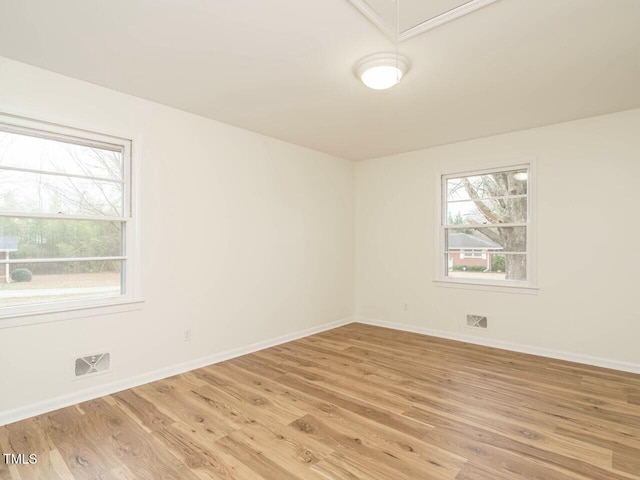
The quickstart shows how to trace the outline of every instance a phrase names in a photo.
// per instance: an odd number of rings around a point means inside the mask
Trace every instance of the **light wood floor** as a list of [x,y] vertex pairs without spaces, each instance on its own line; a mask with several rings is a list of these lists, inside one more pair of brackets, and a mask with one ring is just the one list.
[[0,480],[99,479],[181,479],[274,479],[404,480],[409,479],[505,480],[520,479],[555,480],[640,480],[640,376],[363,325],[355,324],[0,428],[0,451],[7,453],[38,453],[38,464],[26,466],[0,466]]

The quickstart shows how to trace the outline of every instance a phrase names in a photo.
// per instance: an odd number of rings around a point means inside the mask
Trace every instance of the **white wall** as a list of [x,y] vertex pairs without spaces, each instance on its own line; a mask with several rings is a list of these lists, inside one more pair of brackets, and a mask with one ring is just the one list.
[[[49,409],[57,400],[72,401],[79,392],[95,392],[179,364],[353,316],[354,309],[363,317],[454,334],[474,334],[489,340],[509,342],[640,364],[640,311],[636,308],[640,278],[637,184],[640,177],[640,109],[356,163],[354,212],[354,167],[352,163],[29,66],[0,58],[0,110],[106,133],[142,138],[143,284],[145,303],[140,310],[0,330],[0,422],[25,414],[34,405]],[[442,288],[433,285],[436,171],[446,167],[469,167],[537,156],[539,293],[533,296]],[[114,371],[108,375],[72,381],[72,355],[106,349],[113,353]],[[482,313],[490,316],[490,329],[484,332],[463,328],[465,313]],[[184,328],[193,329],[192,343],[181,341]]]
[[[142,151],[143,296],[146,301],[141,310],[21,327],[0,329],[0,420],[10,418],[12,410],[129,378],[238,347],[350,317],[354,310],[354,190],[353,163],[9,60],[0,58],[0,111],[43,119],[105,133],[140,136]],[[108,375],[72,381],[72,355],[104,349],[113,352],[114,371]],[[186,326],[193,329],[192,343],[184,343],[181,336]]]
[[[637,305],[640,294],[640,232],[638,191],[640,182],[640,109],[356,163],[356,311],[360,317],[404,324],[412,328],[436,330],[449,335],[477,335],[486,343],[508,342],[631,363],[640,368],[640,310]],[[537,193],[539,294],[519,295],[437,287],[433,282],[435,255],[434,231],[438,222],[435,194],[437,171],[447,168],[470,167],[537,156]],[[462,326],[467,312],[489,315],[490,328],[486,331],[471,330]]]

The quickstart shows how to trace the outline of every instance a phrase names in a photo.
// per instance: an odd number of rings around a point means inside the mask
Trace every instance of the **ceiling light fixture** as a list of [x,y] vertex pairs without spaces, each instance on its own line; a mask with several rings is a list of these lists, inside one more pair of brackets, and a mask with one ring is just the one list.
[[397,53],[378,53],[364,58],[355,64],[354,71],[357,77],[368,87],[377,90],[382,90],[390,88],[398,84],[409,69],[409,62],[408,58]]

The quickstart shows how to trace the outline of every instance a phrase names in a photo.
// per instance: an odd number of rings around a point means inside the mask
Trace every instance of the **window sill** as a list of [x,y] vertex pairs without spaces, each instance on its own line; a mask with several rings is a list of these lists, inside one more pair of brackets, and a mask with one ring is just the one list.
[[0,315],[0,329],[61,321],[73,319],[90,317],[114,314],[137,310],[141,310],[144,299],[126,299],[102,304],[77,306],[63,306],[40,312],[34,312],[14,313],[7,315]]
[[537,295],[539,291],[539,287],[515,285],[500,285],[466,281],[440,280],[434,280],[435,287],[448,288],[482,291],[487,291],[497,293],[503,293],[529,295]]

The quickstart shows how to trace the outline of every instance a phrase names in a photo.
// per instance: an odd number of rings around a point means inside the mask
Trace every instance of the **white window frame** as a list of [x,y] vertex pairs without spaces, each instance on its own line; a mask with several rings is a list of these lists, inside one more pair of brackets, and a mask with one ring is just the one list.
[[[100,257],[124,261],[124,294],[112,297],[93,298],[7,307],[0,307],[0,329],[9,327],[69,319],[85,316],[113,313],[130,310],[132,305],[142,304],[141,275],[140,207],[139,174],[140,168],[138,140],[80,129],[0,112],[0,125],[6,129],[42,138],[67,141],[73,139],[81,145],[112,146],[123,147],[124,187],[124,209],[121,217],[108,218],[109,220],[122,222],[124,231],[124,246],[122,255],[115,257]],[[0,211],[0,216],[31,218],[104,220],[104,217],[38,213],[4,212]],[[60,257],[59,261],[92,260],[84,257],[77,259]],[[25,263],[22,259],[10,259],[7,263]],[[4,272],[5,261],[0,260],[0,266]]]
[[[438,171],[436,177],[436,213],[437,223],[435,237],[435,274],[434,281],[438,286],[477,290],[485,290],[498,292],[513,293],[535,294],[538,290],[537,280],[536,223],[536,158],[527,158],[508,162],[498,162],[480,167],[460,168]],[[461,177],[488,174],[519,169],[526,169],[528,173],[527,198],[527,222],[508,225],[526,225],[526,259],[527,281],[460,278],[452,278],[446,274],[448,266],[445,258],[446,194],[445,184],[448,179]]]

